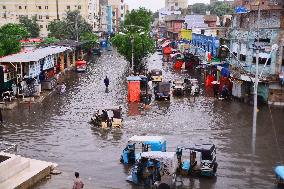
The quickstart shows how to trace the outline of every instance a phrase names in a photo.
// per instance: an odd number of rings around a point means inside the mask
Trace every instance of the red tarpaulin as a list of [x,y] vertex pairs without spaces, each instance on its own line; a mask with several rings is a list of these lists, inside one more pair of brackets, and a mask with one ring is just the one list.
[[128,82],[128,101],[133,102],[140,102],[140,81],[132,81]]
[[213,87],[212,81],[213,82],[215,80],[214,77],[215,76],[209,75],[206,80],[206,85],[204,86],[209,87]]
[[184,62],[183,60],[176,60],[175,64],[174,65],[174,69],[181,69]]
[[163,54],[171,54],[172,52],[172,48],[168,46],[166,47],[164,47],[163,50]]

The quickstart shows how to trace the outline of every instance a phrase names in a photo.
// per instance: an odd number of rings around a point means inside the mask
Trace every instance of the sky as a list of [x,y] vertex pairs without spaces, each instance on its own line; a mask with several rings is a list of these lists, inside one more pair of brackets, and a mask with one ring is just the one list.
[[[129,6],[129,10],[139,8],[140,6],[142,7],[146,7],[148,9],[152,10],[153,12],[162,8],[165,6],[165,0],[125,0],[125,1]],[[188,0],[189,4],[200,3],[208,3],[211,1],[209,0]]]

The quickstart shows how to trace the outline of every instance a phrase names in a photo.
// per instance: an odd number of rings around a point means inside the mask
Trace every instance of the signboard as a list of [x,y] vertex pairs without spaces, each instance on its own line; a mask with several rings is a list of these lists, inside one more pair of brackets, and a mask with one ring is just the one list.
[[240,14],[244,14],[250,12],[244,7],[240,6],[235,8],[235,13]]

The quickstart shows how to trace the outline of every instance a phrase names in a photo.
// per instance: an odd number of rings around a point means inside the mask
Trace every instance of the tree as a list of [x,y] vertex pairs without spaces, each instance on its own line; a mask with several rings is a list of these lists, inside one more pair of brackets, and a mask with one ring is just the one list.
[[192,5],[192,12],[195,14],[206,14],[206,10],[208,10],[208,6],[206,4],[202,3],[196,3]]
[[49,37],[53,37],[59,39],[64,39],[68,38],[66,30],[67,24],[65,21],[57,20],[53,20],[55,21],[51,21],[48,26],[49,36]]
[[0,29],[0,56],[3,56],[19,52],[21,48],[20,43],[19,41],[28,37],[29,35],[29,34],[26,28],[23,26],[19,24],[10,24],[12,23],[4,25]]
[[45,40],[41,43],[44,44],[51,44],[57,42],[61,41],[60,40],[54,37],[48,37],[43,39]]
[[66,13],[66,17],[62,20],[55,20],[49,23],[48,31],[50,32],[48,37],[54,37],[60,39],[70,39],[75,40],[80,39],[81,35],[86,32],[91,33],[92,31],[92,27],[81,15],[79,10],[74,10],[76,11],[69,11]]
[[37,24],[37,20],[36,16],[33,16],[32,19],[29,19],[28,16],[23,16],[25,17],[20,17],[19,21],[22,25],[26,27],[27,31],[30,33],[30,37],[34,38],[39,37],[40,29],[39,25]]
[[28,37],[29,35],[29,34],[26,28],[23,26],[19,24],[16,24],[11,23],[3,25],[0,29],[0,33],[2,37],[10,37],[20,40]]
[[83,46],[87,49],[90,49],[96,46],[97,43],[98,45],[98,36],[92,33],[86,32],[82,34],[80,39],[83,41],[84,41],[87,43]]
[[229,15],[234,13],[233,7],[232,9],[227,3],[219,1],[220,2],[216,2],[212,5],[210,5],[208,9],[209,9],[211,14],[214,14],[218,16],[222,16],[226,15],[230,14]]
[[154,41],[149,35],[150,28],[151,24],[152,16],[151,12],[142,7],[137,10],[132,10],[126,17],[124,24],[124,34],[116,34],[112,39],[112,43],[117,49],[120,54],[122,54],[130,63],[132,60],[132,41],[133,39],[134,59],[134,70],[140,72],[146,66],[142,64],[142,59],[149,54],[154,52],[155,48]]
[[129,28],[128,26],[132,25],[137,26],[144,27],[142,28],[146,31],[150,31],[150,29],[152,21],[152,15],[151,11],[140,7],[139,9],[133,10],[128,14],[126,15],[124,23],[124,26],[129,29],[132,30],[134,29],[135,30],[139,29],[139,27],[133,27]]

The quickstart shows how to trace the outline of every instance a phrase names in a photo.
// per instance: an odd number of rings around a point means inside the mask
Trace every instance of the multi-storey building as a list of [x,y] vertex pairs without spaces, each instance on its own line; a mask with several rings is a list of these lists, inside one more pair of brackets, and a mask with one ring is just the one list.
[[186,0],[165,0],[165,6],[166,8],[170,8],[172,10],[177,10],[181,8],[182,9],[187,9],[188,7],[188,1]]
[[125,16],[126,10],[124,9],[128,7],[127,6],[124,1],[125,0],[108,0],[108,5],[112,7],[112,22],[113,32],[115,32],[119,30],[119,26],[121,22],[122,21],[123,21]]
[[32,16],[36,16],[41,29],[40,35],[43,37],[48,35],[48,25],[50,21],[57,19],[61,19],[65,16],[67,11],[79,9],[81,13],[84,18],[93,26],[94,30],[96,30],[98,26],[99,6],[99,0],[55,0],[51,1],[43,0],[1,0],[0,9],[0,26],[9,23],[18,23],[21,16],[28,16],[30,19]]
[[[258,60],[259,64],[259,70],[264,69],[264,75],[261,79],[258,90],[258,94],[262,100],[271,103],[278,103],[284,100],[284,95],[280,80],[279,75],[283,74],[284,69],[283,68],[284,59],[283,55],[284,35],[284,4],[283,0],[235,0],[235,5],[239,7],[243,7],[247,9],[247,13],[237,14],[233,16],[232,27],[229,35],[230,43],[230,50],[237,58],[231,60],[231,64],[240,65],[245,66],[241,69],[233,70],[234,78],[239,82],[235,82],[237,91],[241,91],[239,94],[240,97],[252,95],[253,89],[253,75],[256,70],[257,48],[260,51]],[[277,51],[272,51],[272,45],[277,44],[279,47]],[[264,68],[265,62],[268,65]],[[258,11],[260,11],[260,16],[258,16]],[[242,70],[246,71],[246,75]]]

